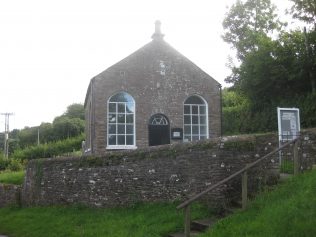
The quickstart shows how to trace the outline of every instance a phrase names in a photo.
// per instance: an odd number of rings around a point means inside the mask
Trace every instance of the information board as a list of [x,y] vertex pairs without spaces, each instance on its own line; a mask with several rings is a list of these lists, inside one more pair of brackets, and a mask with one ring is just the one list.
[[289,141],[294,139],[298,137],[300,133],[300,122],[299,109],[297,108],[279,108],[279,106],[277,110],[278,114],[278,123],[279,141]]

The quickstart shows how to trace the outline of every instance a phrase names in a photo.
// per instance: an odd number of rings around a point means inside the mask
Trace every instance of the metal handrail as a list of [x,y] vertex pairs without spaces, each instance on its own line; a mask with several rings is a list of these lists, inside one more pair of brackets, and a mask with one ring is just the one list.
[[229,181],[239,175],[243,173],[262,161],[267,158],[273,155],[281,150],[287,146],[298,141],[299,137],[283,145],[259,159],[250,164],[226,178],[222,180],[210,187],[191,198],[177,206],[177,209],[185,208],[186,207],[196,200],[200,198],[202,196],[211,191],[217,187]]

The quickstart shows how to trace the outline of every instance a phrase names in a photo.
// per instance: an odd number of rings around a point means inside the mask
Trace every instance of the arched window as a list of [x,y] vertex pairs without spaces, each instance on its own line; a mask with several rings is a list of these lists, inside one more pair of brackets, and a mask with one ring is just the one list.
[[207,139],[208,137],[208,112],[207,105],[206,101],[202,98],[198,96],[194,95],[195,96],[191,96],[185,100],[184,105],[184,141],[193,141]]
[[131,149],[136,148],[135,145],[135,102],[132,96],[125,92],[121,92],[114,95],[109,99],[108,104],[108,118],[107,123],[108,127],[107,144],[107,149]]

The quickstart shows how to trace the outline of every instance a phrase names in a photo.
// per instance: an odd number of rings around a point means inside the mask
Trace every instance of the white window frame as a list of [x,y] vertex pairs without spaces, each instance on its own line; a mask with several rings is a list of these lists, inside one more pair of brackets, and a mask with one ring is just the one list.
[[[107,145],[106,149],[112,150],[119,149],[137,149],[136,142],[136,103],[134,98],[128,93],[124,91],[121,91],[110,96],[107,102],[107,116],[106,120],[107,126],[107,132],[106,137]],[[133,114],[131,113],[126,113],[126,104],[131,102],[110,102],[111,98],[120,93],[125,93],[129,95],[133,100],[134,105],[133,122],[133,134],[127,134],[126,131],[126,125],[132,125],[127,123],[126,122],[126,115]],[[111,135],[115,135],[116,137],[116,143],[118,143],[118,135],[124,135],[125,137],[125,144],[126,144],[126,136],[131,135],[133,135],[133,145],[112,145],[109,144],[109,136]],[[116,104],[116,113],[115,111],[116,118],[116,122],[114,123],[116,126],[116,133],[114,134],[110,134],[109,131],[109,127],[111,123],[109,123],[109,117],[112,112],[110,113],[109,110],[110,103],[112,104]],[[123,134],[119,134],[118,131],[118,125],[122,125],[124,124],[125,128],[125,133]],[[117,116],[120,114],[125,116],[125,123],[119,123],[118,124],[118,120]],[[124,113],[118,112],[118,104],[125,104],[125,111]]]
[[[197,140],[201,140],[201,136],[206,136],[205,140],[209,138],[209,129],[208,110],[208,104],[206,100],[202,97],[198,95],[194,94],[195,95],[191,95],[186,98],[183,103],[183,140],[184,142],[193,141],[192,137],[198,135],[199,139]],[[201,99],[204,103],[203,105],[201,104],[188,104],[184,103],[191,97],[193,97],[195,96]],[[200,108],[201,106],[205,106],[205,125],[200,123],[200,117],[202,116],[200,113]],[[198,124],[194,124],[192,123],[192,119],[193,115],[198,116]],[[193,134],[193,125],[198,125],[198,130],[199,130],[198,134]],[[198,112],[197,114],[193,114],[192,111],[192,106],[198,106]],[[201,126],[206,126],[206,134],[204,135],[201,134]],[[190,126],[190,134],[186,134],[185,131],[185,126],[189,126],[188,125]],[[185,116],[190,116],[190,124],[186,124],[185,121]],[[185,113],[185,106],[190,106],[190,113],[188,114]],[[190,140],[187,140],[186,136],[190,135]]]

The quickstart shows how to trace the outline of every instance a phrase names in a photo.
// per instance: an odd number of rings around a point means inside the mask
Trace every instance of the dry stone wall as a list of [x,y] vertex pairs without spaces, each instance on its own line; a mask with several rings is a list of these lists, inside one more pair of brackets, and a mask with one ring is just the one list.
[[5,184],[0,184],[0,207],[3,207],[11,205],[19,205],[20,203],[20,195],[21,187],[17,185]]
[[[89,206],[102,207],[122,206],[140,202],[185,200],[235,172],[249,163],[268,153],[278,146],[278,140],[276,134],[264,134],[266,135],[250,136],[228,137],[221,139],[216,139],[187,144],[177,144],[132,151],[110,152],[101,157],[59,158],[33,160],[29,162],[22,191],[22,200],[24,205],[47,205],[81,203]],[[278,178],[278,162],[277,157],[272,157],[249,172],[250,179],[249,190],[254,190],[256,185],[263,180],[273,182]],[[305,134],[300,151],[301,158],[303,156],[302,168],[311,168],[311,161],[315,159],[316,151],[315,138],[316,130]],[[240,179],[236,179],[234,182],[220,187],[209,195],[208,199],[218,203],[224,202],[238,192]]]

